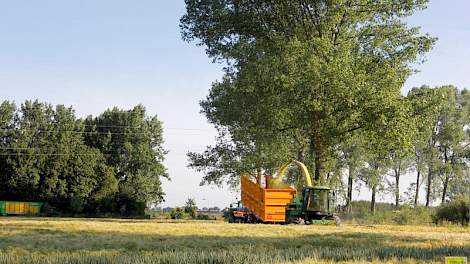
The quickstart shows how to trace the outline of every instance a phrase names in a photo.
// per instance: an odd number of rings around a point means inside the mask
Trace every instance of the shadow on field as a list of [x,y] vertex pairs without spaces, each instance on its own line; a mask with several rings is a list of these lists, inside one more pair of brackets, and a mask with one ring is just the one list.
[[441,240],[362,232],[358,233],[336,233],[332,234],[304,235],[296,237],[259,237],[242,234],[235,236],[177,235],[171,236],[136,234],[117,232],[104,233],[75,231],[66,232],[46,228],[37,228],[25,229],[23,224],[8,225],[9,230],[24,229],[20,233],[7,237],[0,237],[0,252],[6,253],[10,250],[23,250],[34,253],[52,252],[78,254],[83,251],[96,252],[116,251],[123,255],[142,255],[159,260],[153,263],[165,263],[164,260],[172,260],[176,258],[183,262],[208,263],[236,263],[301,261],[307,259],[313,259],[329,261],[379,260],[386,261],[400,260],[407,258],[426,261],[442,259],[446,256],[470,256],[470,243],[459,246],[451,246]]

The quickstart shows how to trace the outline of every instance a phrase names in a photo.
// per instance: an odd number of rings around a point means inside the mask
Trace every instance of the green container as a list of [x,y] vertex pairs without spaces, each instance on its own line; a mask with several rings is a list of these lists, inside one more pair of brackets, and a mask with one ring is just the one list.
[[40,215],[43,204],[44,203],[36,202],[28,202],[6,201],[0,201],[0,215],[4,216],[9,215],[29,215],[31,216]]
[[6,203],[8,203],[4,201],[0,201],[0,214],[1,216],[5,216],[7,215],[6,210]]

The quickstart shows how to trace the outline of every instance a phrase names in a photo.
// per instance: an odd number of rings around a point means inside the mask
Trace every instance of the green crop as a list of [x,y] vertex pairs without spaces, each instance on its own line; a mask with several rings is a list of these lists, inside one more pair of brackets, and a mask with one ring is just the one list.
[[0,218],[0,263],[29,263],[33,264],[74,263],[210,263],[333,263],[341,262],[348,263],[442,263],[444,256],[470,256],[470,229],[461,227],[408,226],[388,225],[361,226],[357,225],[329,226],[242,224],[230,224],[214,221],[156,221],[73,219],[6,218]]

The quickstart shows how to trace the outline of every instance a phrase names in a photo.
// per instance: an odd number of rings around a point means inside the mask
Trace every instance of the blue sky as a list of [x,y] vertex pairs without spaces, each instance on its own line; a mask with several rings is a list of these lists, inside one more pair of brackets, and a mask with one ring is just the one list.
[[[78,116],[95,115],[112,106],[128,108],[140,103],[146,106],[150,115],[157,115],[164,122],[166,146],[170,152],[165,163],[173,181],[163,183],[167,201],[164,205],[181,205],[189,197],[194,197],[200,206],[215,205],[224,206],[236,198],[237,194],[224,189],[198,186],[202,176],[187,168],[186,152],[203,150],[204,146],[213,142],[216,133],[199,113],[198,101],[205,97],[212,82],[220,78],[222,65],[213,64],[202,48],[181,40],[178,24],[184,9],[184,1],[144,0],[137,1],[111,0],[92,0],[70,1],[51,0],[33,1],[16,0],[12,1],[0,1],[0,100],[11,100],[20,103],[27,99],[37,99],[54,104],[72,105],[76,110]],[[427,57],[427,62],[417,67],[421,72],[410,78],[404,88],[404,92],[414,86],[425,84],[433,85],[454,84],[461,88],[470,86],[470,73],[470,0],[434,0],[426,10],[409,19],[410,24],[421,26],[423,31],[440,38],[436,46]],[[368,192],[362,192],[358,197],[363,197]]]

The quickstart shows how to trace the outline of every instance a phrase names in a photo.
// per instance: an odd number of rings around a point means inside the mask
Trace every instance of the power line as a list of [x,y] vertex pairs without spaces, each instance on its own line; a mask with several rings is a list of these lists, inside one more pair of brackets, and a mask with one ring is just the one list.
[[[0,153],[0,156],[93,156],[98,154],[96,153],[77,153],[73,152],[69,153],[57,153],[53,152],[47,153],[34,152],[32,153]],[[118,152],[113,152],[115,153],[109,152],[107,153],[99,152],[99,154],[106,155],[117,155],[128,154],[130,153]]]
[[[92,156],[97,154],[95,153],[91,154],[68,153],[0,153],[0,156]],[[112,154],[102,153],[100,154],[107,155],[114,155]]]
[[[35,147],[1,147],[0,145],[0,151],[3,150],[18,151],[25,150],[23,151],[29,150],[36,151],[44,149],[47,149],[47,145],[46,147],[45,145],[43,149],[41,146]],[[114,152],[112,153],[106,153],[109,154],[124,154],[124,152],[116,153],[118,152]],[[204,151],[204,149],[200,150],[192,150],[195,151]],[[88,147],[90,147],[89,145]],[[92,146],[91,148],[93,148]],[[154,149],[153,147],[152,149]]]
[[[137,126],[117,125],[102,125],[84,124],[80,124],[80,126],[90,127],[109,128],[124,128],[139,129],[143,127],[141,126]],[[193,131],[191,130],[198,131],[211,131],[207,129],[191,128],[187,128],[171,127],[168,127],[163,129],[172,130],[186,130]],[[44,109],[46,108],[39,106],[40,107],[33,106],[35,107],[31,107],[25,108],[29,110],[32,109]],[[135,113],[131,111],[133,110],[127,110],[129,111],[125,111],[118,113],[121,114],[133,114]],[[60,122],[54,121],[53,120],[52,124],[56,124]],[[99,116],[94,117],[99,119]],[[21,107],[18,109],[16,110],[21,110]],[[70,108],[65,107],[68,109]]]
[[[91,133],[100,134],[109,134],[107,133],[114,134],[145,134],[148,132],[140,132],[130,131],[122,132],[100,131],[86,131],[66,130],[58,129],[56,130],[52,129],[47,130],[28,128],[0,128],[0,131],[18,131],[25,130],[43,132],[67,132],[74,133],[87,134]],[[183,128],[166,128],[166,130],[170,130],[191,131],[210,131],[208,130],[201,129]],[[121,128],[129,128],[133,129],[142,128],[140,127],[135,127],[115,126],[110,126],[108,127]],[[99,129],[104,127],[95,127],[95,129]],[[165,133],[164,130],[163,133]]]
[[104,128],[129,128],[133,129],[142,128],[142,126],[133,126],[117,125],[96,125],[82,124],[78,125],[81,126],[87,127]]
[[[123,128],[136,129],[140,129],[144,127],[142,126],[137,126],[117,125],[96,125],[84,124],[80,124],[77,126],[91,127],[99,129],[100,128]],[[166,127],[162,126],[163,129],[170,130],[175,130],[202,131],[211,131],[207,129],[195,128],[191,128],[171,127]]]
[[178,130],[193,131],[210,131],[212,130],[205,129],[189,128],[165,128],[163,129],[172,130]]
[[[124,132],[113,132],[109,131],[105,132],[95,131],[83,131],[63,130],[39,130],[33,131],[35,130],[30,130],[28,131],[39,132],[48,133],[59,132],[77,134],[89,134],[108,135],[106,134],[117,135],[142,134],[150,134],[150,132],[134,132],[130,131]],[[162,133],[165,135],[206,135],[201,133],[195,134],[174,134]],[[2,131],[16,131],[14,130],[10,130],[0,129]]]
[[23,148],[17,147],[19,148],[15,147],[0,147],[0,149],[7,150],[29,150],[34,148]]
[[[94,155],[97,153],[78,153],[74,152],[66,153],[61,153],[51,152],[41,153],[42,148],[38,147],[29,148],[21,147],[0,147],[0,150],[17,151],[34,151],[29,153],[25,152],[21,152],[13,153],[12,152],[6,153],[0,153],[0,156],[87,156]],[[100,152],[101,154],[106,155],[116,155],[129,154],[131,153],[119,152]],[[175,152],[177,153],[169,151],[168,155],[169,154],[176,155],[185,155],[188,153]],[[200,151],[204,151],[202,150],[197,150]],[[188,152],[190,152],[189,149]]]
[[[34,129],[29,129],[29,131],[38,132],[48,133],[57,132],[69,133],[82,134],[109,134],[113,135],[132,134],[148,134],[148,132],[113,132],[107,131],[109,132],[90,131],[84,131],[64,130],[43,130],[39,129],[33,130]],[[16,131],[15,129],[0,129],[0,130],[5,131]],[[18,131],[22,131],[20,130],[19,130]]]

